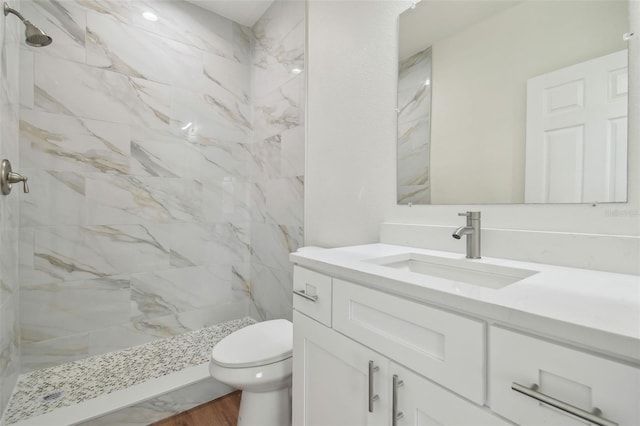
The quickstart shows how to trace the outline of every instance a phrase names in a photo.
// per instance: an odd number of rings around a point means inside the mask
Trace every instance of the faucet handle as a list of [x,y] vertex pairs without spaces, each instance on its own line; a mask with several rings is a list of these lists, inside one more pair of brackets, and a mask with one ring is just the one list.
[[468,220],[480,220],[481,214],[481,212],[479,211],[466,211],[468,212],[464,212],[458,213],[458,216],[463,216],[467,217]]
[[11,184],[22,182],[23,184],[23,192],[25,193],[29,193],[29,188],[27,182],[28,178],[27,177],[14,172],[9,172],[7,177],[7,181]]

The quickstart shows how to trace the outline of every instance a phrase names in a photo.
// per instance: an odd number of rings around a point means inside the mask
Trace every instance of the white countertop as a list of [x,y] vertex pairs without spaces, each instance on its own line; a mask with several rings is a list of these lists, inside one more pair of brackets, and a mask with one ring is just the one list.
[[[640,362],[640,276],[580,269],[486,257],[476,260],[465,259],[463,254],[384,244],[371,244],[331,249],[313,249],[301,250],[290,255],[292,263],[333,276],[413,299],[484,317],[490,321],[549,337],[625,359],[635,363]],[[464,261],[532,270],[538,273],[499,289],[493,289],[396,269],[371,263],[367,259],[412,253],[456,259],[464,259]]]

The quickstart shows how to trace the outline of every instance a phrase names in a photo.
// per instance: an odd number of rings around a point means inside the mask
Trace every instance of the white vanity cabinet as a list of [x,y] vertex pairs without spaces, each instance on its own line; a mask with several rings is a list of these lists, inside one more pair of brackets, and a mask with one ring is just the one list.
[[444,389],[416,373],[394,362],[372,350],[298,312],[294,312],[293,419],[293,425],[324,426],[413,425],[448,425],[453,426],[469,424],[506,426],[508,424],[492,414],[486,408],[475,405]]
[[[475,404],[442,387],[458,387],[462,393],[484,400],[484,324],[479,321],[436,309],[333,278],[332,329],[324,325],[315,311],[304,308],[308,315],[296,309],[294,315],[293,400],[293,425],[317,426],[402,425],[459,425],[466,424],[507,425],[480,403]],[[309,277],[297,266],[293,277]],[[294,280],[294,289],[302,287],[306,283]],[[425,377],[436,377],[438,385]],[[302,295],[293,296],[309,302]],[[468,380],[465,388],[465,375]]]
[[470,263],[475,269],[495,267],[537,271],[502,289],[488,288],[453,278],[439,278],[405,269],[380,265],[374,260],[442,256],[443,261],[452,258],[450,253],[380,244],[292,254],[294,273],[294,296],[293,426],[426,425],[457,426],[495,425],[552,426],[592,425],[613,426],[640,426],[640,306],[637,276],[633,276],[488,258]]

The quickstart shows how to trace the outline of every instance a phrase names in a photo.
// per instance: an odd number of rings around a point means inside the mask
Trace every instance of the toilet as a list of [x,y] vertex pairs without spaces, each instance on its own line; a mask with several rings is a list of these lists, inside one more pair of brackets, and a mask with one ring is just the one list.
[[291,424],[291,387],[292,363],[293,325],[289,320],[278,319],[253,324],[230,334],[218,342],[212,350],[209,370],[212,377],[219,381],[242,391],[237,426],[285,426]]

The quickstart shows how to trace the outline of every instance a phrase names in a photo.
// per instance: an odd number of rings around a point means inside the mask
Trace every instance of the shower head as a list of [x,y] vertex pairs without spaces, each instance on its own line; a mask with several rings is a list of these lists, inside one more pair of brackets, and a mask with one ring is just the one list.
[[36,47],[42,47],[47,46],[52,43],[52,38],[39,28],[33,25],[30,21],[26,20],[22,22],[26,25],[25,36],[25,41],[28,45]]
[[25,31],[25,40],[28,45],[36,47],[42,47],[47,46],[52,43],[52,38],[39,28],[34,25],[28,20],[27,20],[17,11],[9,7],[9,5],[4,1],[4,15],[6,16],[10,13],[15,15],[22,21],[26,28]]

